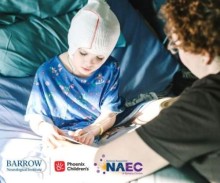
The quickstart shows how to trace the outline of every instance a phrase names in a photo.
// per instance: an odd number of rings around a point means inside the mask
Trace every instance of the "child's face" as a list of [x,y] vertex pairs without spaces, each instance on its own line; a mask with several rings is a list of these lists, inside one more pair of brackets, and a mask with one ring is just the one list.
[[77,76],[82,77],[86,77],[90,76],[93,72],[100,68],[105,62],[107,59],[104,55],[100,55],[92,54],[89,50],[89,49],[80,48],[76,50],[75,54],[72,55],[72,59],[71,61],[74,68],[74,72]]

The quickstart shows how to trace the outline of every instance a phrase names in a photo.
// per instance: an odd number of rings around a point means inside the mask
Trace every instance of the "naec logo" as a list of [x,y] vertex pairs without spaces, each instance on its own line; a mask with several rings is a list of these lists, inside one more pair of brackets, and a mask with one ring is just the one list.
[[55,161],[54,163],[54,167],[56,172],[61,172],[65,171],[65,162],[63,161]]
[[127,160],[107,160],[105,159],[105,155],[103,154],[101,158],[100,157],[99,162],[93,164],[97,167],[96,172],[99,173],[106,174],[108,172],[121,172],[123,174],[142,174],[143,166],[141,162],[131,162]]

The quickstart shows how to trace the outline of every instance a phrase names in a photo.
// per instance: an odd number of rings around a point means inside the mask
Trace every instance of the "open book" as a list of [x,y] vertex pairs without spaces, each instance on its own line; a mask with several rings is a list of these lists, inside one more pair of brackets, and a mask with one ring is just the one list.
[[[118,119],[116,125],[115,125],[111,128],[102,134],[101,136],[97,137],[92,145],[93,146],[97,147],[105,144],[113,140],[126,133],[128,133],[134,130],[140,126],[140,125],[133,124],[132,122],[131,122],[135,115],[143,105],[139,105],[132,108],[130,108],[125,112],[117,116]],[[67,135],[63,137],[68,141],[75,144],[81,144],[75,140],[70,136],[68,135],[68,131],[64,131],[65,135]]]
[[129,133],[139,127],[141,125],[137,125],[130,122],[129,122],[127,123],[126,123],[122,125],[114,127],[105,132],[100,138],[98,142],[96,142],[97,146],[100,146],[106,144],[115,139],[121,136],[126,133]]
[[[105,132],[99,137],[98,137],[92,145],[93,146],[97,147],[108,143],[113,140],[126,133],[128,133],[134,130],[140,126],[141,125],[138,125],[134,124],[129,121],[128,122],[118,126],[115,126],[111,128]],[[73,138],[71,137],[66,133],[65,132],[66,136],[63,136],[67,141],[76,144],[81,144]]]

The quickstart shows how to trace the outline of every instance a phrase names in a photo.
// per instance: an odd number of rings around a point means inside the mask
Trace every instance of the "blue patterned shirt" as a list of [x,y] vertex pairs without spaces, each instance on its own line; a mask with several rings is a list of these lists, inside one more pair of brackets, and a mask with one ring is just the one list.
[[118,94],[119,67],[117,62],[111,57],[96,71],[90,76],[86,78],[82,78],[72,75],[64,66],[58,56],[55,57],[44,63],[37,71],[26,111],[26,120],[27,120],[34,116],[40,118],[41,120],[53,123],[61,129],[74,130],[83,128],[93,123],[101,113],[105,111],[117,113],[122,112],[122,102]]

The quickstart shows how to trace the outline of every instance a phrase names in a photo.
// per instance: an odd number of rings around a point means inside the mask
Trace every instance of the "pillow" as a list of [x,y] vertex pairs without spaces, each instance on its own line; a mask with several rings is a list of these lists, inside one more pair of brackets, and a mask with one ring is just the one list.
[[122,32],[121,31],[119,38],[115,47],[125,47],[126,45],[126,41],[124,36]]
[[[16,13],[21,10],[19,16],[13,14],[2,16],[0,22],[2,26],[0,29],[0,35],[1,39],[0,46],[0,74],[5,76],[18,77],[24,77],[34,75],[36,70],[42,63],[50,58],[67,50],[67,35],[70,24],[72,18],[78,10],[80,8],[86,3],[86,1],[76,0],[70,3],[65,1],[54,3],[60,5],[56,12],[55,9],[50,9],[51,3],[45,4],[45,1],[39,1],[31,1],[23,6],[22,3],[17,1],[9,3],[8,1],[3,3],[5,8],[8,7],[8,9],[4,9],[0,6],[0,12],[5,12],[5,10],[10,10],[10,12]],[[118,42],[116,46],[121,47],[125,46],[126,42],[124,36],[121,34]],[[39,8],[43,4],[46,5]],[[38,7],[36,12],[34,10]],[[51,17],[52,15],[56,16]]]
[[121,25],[121,29],[126,41],[126,47],[121,48],[117,48],[113,51],[112,56],[116,58],[120,63],[121,70],[120,77],[120,95],[126,99],[127,103],[135,105],[133,104],[137,103],[132,101],[140,102],[148,96],[149,92],[156,92],[157,94],[165,90],[168,85],[172,82],[172,79],[175,73],[179,70],[180,66],[179,62],[171,55],[160,41],[156,34],[151,27],[135,9],[131,5],[128,0],[108,0],[108,2],[118,18]]

